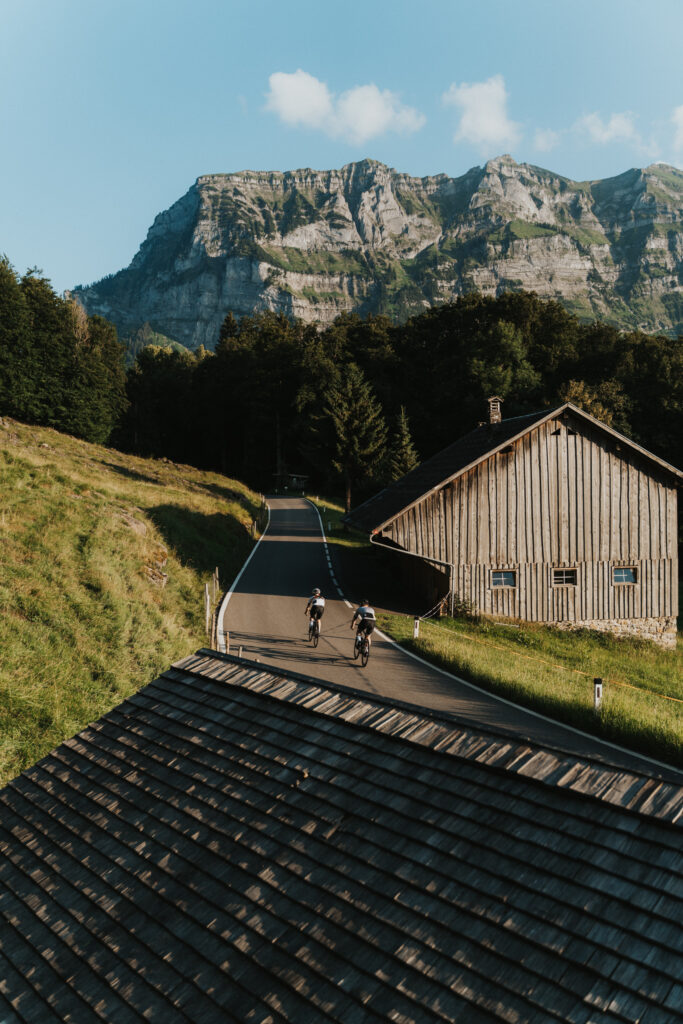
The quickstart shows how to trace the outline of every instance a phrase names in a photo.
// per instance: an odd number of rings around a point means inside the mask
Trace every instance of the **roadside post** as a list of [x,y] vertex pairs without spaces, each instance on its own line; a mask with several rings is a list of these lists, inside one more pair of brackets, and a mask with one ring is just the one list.
[[602,704],[603,696],[603,680],[600,678],[594,678],[594,711],[599,712]]
[[413,638],[416,639],[419,637],[419,626],[420,622],[419,617],[415,616],[414,621]]

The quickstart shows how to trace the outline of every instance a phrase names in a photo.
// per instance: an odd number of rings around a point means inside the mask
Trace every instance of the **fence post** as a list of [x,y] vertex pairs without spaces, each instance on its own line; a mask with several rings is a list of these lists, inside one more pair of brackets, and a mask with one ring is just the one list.
[[415,616],[414,621],[413,638],[416,639],[419,637],[419,626],[420,622],[419,617]]
[[209,586],[207,582],[204,589],[205,618],[205,622],[206,632],[208,636],[210,633],[210,601]]
[[603,696],[603,680],[600,678],[594,678],[594,709],[597,713],[601,707]]

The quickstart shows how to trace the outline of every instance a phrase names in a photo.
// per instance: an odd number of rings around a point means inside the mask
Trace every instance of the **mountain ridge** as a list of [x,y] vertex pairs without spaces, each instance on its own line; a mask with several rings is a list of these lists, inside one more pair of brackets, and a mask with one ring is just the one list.
[[88,311],[112,319],[124,337],[145,325],[192,348],[212,347],[228,310],[239,316],[267,309],[326,325],[342,312],[386,313],[397,321],[475,289],[485,294],[524,289],[558,300],[583,319],[603,318],[622,328],[674,334],[683,333],[683,172],[665,163],[630,169],[612,178],[577,182],[535,165],[517,163],[507,153],[452,179],[445,174],[414,177],[367,158],[336,170],[246,171],[200,175],[185,195],[156,217],[130,267],[73,293]]

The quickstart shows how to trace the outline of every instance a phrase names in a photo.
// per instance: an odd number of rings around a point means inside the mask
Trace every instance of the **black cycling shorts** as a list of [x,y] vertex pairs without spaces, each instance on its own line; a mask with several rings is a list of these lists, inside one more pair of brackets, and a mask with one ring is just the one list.
[[324,606],[317,605],[310,608],[310,618],[316,620],[321,619],[324,611]]
[[375,627],[375,620],[370,618],[363,618],[358,624],[358,634],[369,636],[374,631]]

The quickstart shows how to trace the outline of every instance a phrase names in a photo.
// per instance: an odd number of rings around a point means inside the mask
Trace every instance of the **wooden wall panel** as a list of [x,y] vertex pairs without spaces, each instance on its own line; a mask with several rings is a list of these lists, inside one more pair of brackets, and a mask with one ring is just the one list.
[[[395,519],[385,533],[408,551],[456,564],[459,594],[482,610],[539,621],[645,617],[674,614],[677,543],[677,495],[672,483],[644,460],[592,428],[570,417],[565,423],[545,423],[515,443],[511,452],[496,454]],[[516,593],[500,589],[494,595],[490,586],[490,568],[517,568],[519,584]],[[611,568],[616,563],[637,565],[640,580],[636,587],[614,587]],[[580,584],[576,589],[551,587],[551,567],[576,567]]]

